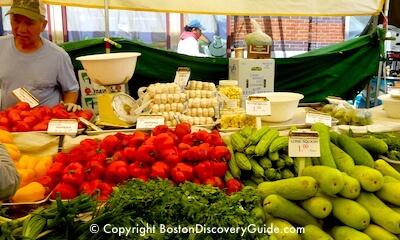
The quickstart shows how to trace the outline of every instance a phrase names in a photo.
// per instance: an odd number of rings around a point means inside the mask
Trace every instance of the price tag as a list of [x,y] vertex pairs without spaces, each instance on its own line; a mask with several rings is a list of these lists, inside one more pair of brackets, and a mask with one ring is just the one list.
[[288,153],[290,157],[320,157],[320,151],[319,136],[317,131],[304,131],[298,130],[296,131],[291,131],[289,134],[289,138]]
[[78,121],[74,119],[51,119],[48,125],[47,133],[51,135],[76,135],[78,131]]
[[271,115],[271,108],[270,101],[265,97],[259,97],[249,96],[246,101],[246,113],[247,115],[258,116],[266,116]]
[[312,125],[317,122],[320,122],[330,127],[332,126],[332,117],[329,115],[324,114],[312,113],[308,112],[307,114],[306,112],[306,118],[305,120],[306,124]]
[[174,83],[178,84],[178,85],[182,90],[186,87],[190,77],[190,74],[191,72],[189,67],[179,67],[177,71],[175,76]]
[[163,125],[165,120],[163,116],[161,115],[140,115],[137,119],[136,125],[136,129],[152,129],[159,125]]
[[16,98],[17,98],[22,102],[26,102],[29,104],[31,108],[33,108],[39,105],[39,100],[35,97],[27,90],[24,88],[16,88],[18,89],[14,89],[12,92]]

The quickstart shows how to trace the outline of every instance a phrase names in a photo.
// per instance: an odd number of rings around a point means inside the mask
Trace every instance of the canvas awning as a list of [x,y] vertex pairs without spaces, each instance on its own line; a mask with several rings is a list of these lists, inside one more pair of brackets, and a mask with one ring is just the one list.
[[[385,0],[300,0],[282,0],[278,1],[274,0],[232,0],[226,1],[204,0],[200,1],[196,0],[135,0],[108,0],[108,5],[109,9],[131,10],[139,11],[160,12],[191,13],[204,14],[238,15],[239,16],[364,16],[378,16],[382,10]],[[53,5],[70,6],[93,8],[104,8],[104,0],[43,0],[44,3]],[[1,0],[0,6],[8,6],[12,4],[12,0]]]

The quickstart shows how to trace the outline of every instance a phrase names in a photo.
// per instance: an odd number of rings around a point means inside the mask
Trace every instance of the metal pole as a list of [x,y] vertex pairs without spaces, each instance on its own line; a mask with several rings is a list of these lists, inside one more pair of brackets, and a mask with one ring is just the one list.
[[[109,33],[109,9],[108,0],[104,0],[105,23],[105,38],[108,39],[110,38]],[[105,43],[106,49],[106,53],[110,53],[110,47],[111,47],[109,42],[107,40]]]

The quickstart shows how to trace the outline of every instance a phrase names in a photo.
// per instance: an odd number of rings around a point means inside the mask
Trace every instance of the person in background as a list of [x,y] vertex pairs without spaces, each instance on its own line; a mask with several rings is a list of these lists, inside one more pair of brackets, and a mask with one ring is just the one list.
[[178,53],[192,56],[207,57],[209,56],[206,54],[201,53],[199,47],[200,49],[199,43],[198,41],[201,35],[203,30],[206,30],[201,24],[199,20],[192,20],[189,24],[184,27],[184,32],[181,34],[180,39],[177,50]]
[[18,188],[20,183],[20,177],[12,159],[11,158],[4,145],[0,142],[0,202],[4,200],[8,200],[9,199],[14,195]]
[[79,94],[79,84],[76,78],[70,57],[66,51],[54,43],[44,38],[40,34],[45,30],[47,23],[46,16],[46,10],[41,0],[14,0],[10,10],[5,14],[10,16],[10,21],[12,29],[12,35],[0,37],[0,79],[1,101],[0,110],[8,109],[20,101],[13,95],[12,91],[19,88],[24,88],[39,100],[39,105],[53,107],[61,102],[68,111],[75,111],[81,108],[76,104]]

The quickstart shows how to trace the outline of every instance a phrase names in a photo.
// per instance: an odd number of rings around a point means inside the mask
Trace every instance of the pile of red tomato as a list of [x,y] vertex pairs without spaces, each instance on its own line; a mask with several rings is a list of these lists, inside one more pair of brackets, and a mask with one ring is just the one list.
[[[79,110],[75,112],[68,112],[61,103],[53,107],[39,106],[31,108],[29,104],[25,102],[20,102],[15,105],[7,109],[0,111],[0,129],[2,129],[11,132],[45,131],[47,131],[49,121],[52,119],[79,119],[80,116],[87,120],[91,119],[93,115],[93,112],[89,110]],[[78,129],[84,128],[84,124],[78,121]]]
[[190,123],[179,123],[174,130],[165,125],[160,125],[153,129],[151,134],[140,131],[127,134],[120,132],[107,136],[101,140],[87,139],[82,140],[79,145],[71,149],[68,153],[60,152],[54,156],[54,162],[45,177],[47,181],[40,182],[51,192],[54,200],[58,191],[62,199],[71,199],[82,193],[96,195],[101,199],[106,199],[113,190],[113,187],[131,178],[138,178],[146,181],[159,178],[168,179],[174,184],[190,181],[200,184],[209,184],[224,190],[229,194],[240,190],[242,186],[239,180],[232,178],[225,182],[224,177],[228,167],[228,162],[231,158],[231,153],[223,141],[219,132],[215,130],[210,132],[203,130],[192,132]]

